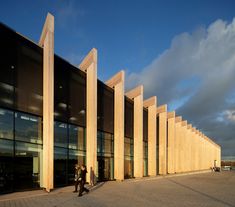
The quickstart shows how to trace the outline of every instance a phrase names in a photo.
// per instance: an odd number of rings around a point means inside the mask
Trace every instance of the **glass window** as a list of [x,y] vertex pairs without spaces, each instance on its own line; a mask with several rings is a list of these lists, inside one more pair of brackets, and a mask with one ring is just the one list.
[[133,157],[131,157],[125,156],[124,163],[124,178],[126,179],[133,178]]
[[157,124],[156,131],[156,136],[157,134],[156,141],[156,146],[157,144],[156,149],[156,157],[157,155],[156,159],[157,173],[158,175],[159,173],[159,116],[157,116],[156,121],[156,126]]
[[132,139],[125,137],[124,142],[124,152],[125,156],[133,156],[133,139]]
[[105,154],[107,156],[113,153],[114,153],[113,140],[113,135],[108,133],[104,133],[103,136],[103,151]]
[[76,149],[85,151],[86,149],[85,136],[84,129],[83,127],[79,127],[74,125],[69,125],[69,148],[72,149]]
[[143,138],[144,140],[148,140],[148,113],[147,109],[144,109],[143,112]]
[[67,124],[60,122],[55,121],[54,124],[54,144],[55,146],[67,148],[68,143],[67,134]]
[[82,164],[86,164],[86,159],[85,161],[86,155],[87,154],[83,151],[74,150],[70,149],[69,151],[68,168],[68,180],[69,184],[73,184],[74,182],[74,176],[75,170],[74,168],[75,164],[79,164],[81,166]]
[[40,179],[42,182],[42,145],[19,142],[16,142],[15,158],[14,169],[14,180],[15,180],[14,184],[16,189],[27,189],[36,188],[40,187]]
[[10,108],[14,108],[14,76],[16,68],[17,54],[17,50],[16,37],[13,31],[8,28],[2,24],[0,22],[0,46],[1,44],[0,55],[1,59],[0,60],[0,106],[2,106]]
[[126,96],[125,99],[125,135],[126,137],[130,137],[133,138],[133,122],[134,114],[133,116],[134,110],[133,112],[134,108],[134,104],[133,101],[129,99]]
[[133,139],[132,139],[125,137],[124,142],[124,177],[125,179],[132,178],[133,176]]
[[16,97],[16,108],[22,111],[35,114],[41,116],[42,116],[42,112],[43,96],[42,98],[43,90],[43,55],[42,48],[31,42],[19,36],[18,38],[17,59],[16,77],[15,84],[16,89],[15,93]]
[[69,87],[69,122],[77,125],[84,126],[86,125],[86,74],[70,65]]
[[54,181],[55,187],[60,186],[66,185],[67,183],[67,163],[68,153],[68,149],[64,148],[56,147],[54,147]]
[[13,112],[9,110],[3,109],[0,108],[0,138],[7,139],[13,139],[13,120],[14,116]]
[[114,147],[113,136],[112,134],[98,131],[97,134],[97,150],[98,156],[101,156],[112,157],[114,152]]
[[5,193],[13,191],[13,151],[13,141],[11,140],[6,140],[0,139],[0,194],[3,193]]
[[100,81],[98,81],[98,95],[97,100],[98,104],[97,111],[97,125],[98,129],[106,132],[113,133],[114,131],[114,93],[113,89],[110,88]]
[[15,139],[17,140],[34,143],[42,144],[42,124],[41,117],[38,117],[23,113],[17,112],[15,114]]
[[54,70],[54,96],[54,113],[55,119],[60,121],[67,122],[68,120],[68,81],[69,73],[68,66],[64,60],[59,57],[55,55],[54,58]]

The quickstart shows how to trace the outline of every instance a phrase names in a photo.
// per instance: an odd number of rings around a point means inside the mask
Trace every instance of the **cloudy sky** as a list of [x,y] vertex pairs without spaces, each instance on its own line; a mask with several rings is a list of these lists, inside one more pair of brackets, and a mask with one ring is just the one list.
[[169,111],[174,110],[185,119],[221,145],[223,156],[235,156],[235,8],[235,1],[231,0],[196,1],[180,0],[175,1],[141,0],[92,0],[84,0],[32,1],[28,0],[16,1],[0,2],[0,21],[33,40],[38,41],[47,12],[51,12],[55,17],[55,52],[72,63],[77,65],[92,47],[96,47],[98,51],[98,75],[101,80],[106,80],[121,69],[126,70],[126,88],[129,89],[140,84],[144,84],[144,94],[145,98],[155,95],[158,97],[158,105],[167,103]]

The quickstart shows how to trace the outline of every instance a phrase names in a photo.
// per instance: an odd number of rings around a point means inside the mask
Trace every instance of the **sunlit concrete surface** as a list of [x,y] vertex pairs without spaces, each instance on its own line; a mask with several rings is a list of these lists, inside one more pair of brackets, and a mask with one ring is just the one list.
[[198,207],[202,206],[215,207],[219,207],[226,206],[230,207],[235,206],[235,171],[228,171],[226,172],[214,172],[195,174],[171,176],[145,178],[125,181],[123,182],[111,182],[101,183],[87,194],[82,197],[77,197],[77,194],[72,193],[73,187],[67,187],[54,190],[49,194],[43,191],[34,191],[10,194],[0,196],[0,206],[8,207],[12,206],[17,207],[37,207],[42,206],[47,207],[67,207],[78,206],[84,207],[89,206],[101,207],[118,206],[122,207],[129,206],[146,207],[157,206],[161,207],[182,206],[190,207],[193,206]]

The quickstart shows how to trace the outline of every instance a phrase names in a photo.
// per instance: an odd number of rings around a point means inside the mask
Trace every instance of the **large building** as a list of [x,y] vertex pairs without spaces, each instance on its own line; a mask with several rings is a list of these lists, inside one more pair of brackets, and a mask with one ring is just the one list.
[[161,175],[210,169],[216,163],[220,166],[220,147],[202,133],[173,112],[167,112],[167,105],[157,106],[157,97],[152,97],[143,101],[144,88],[140,85],[130,91],[124,92],[125,72],[121,71],[112,77],[104,83],[97,79],[97,50],[93,48],[77,68],[54,54],[54,17],[48,13],[39,43],[35,43],[26,38],[4,25],[0,23],[0,43],[1,47],[0,54],[0,193],[39,188],[44,188],[48,191],[56,187],[72,184],[74,179],[74,165],[85,163],[88,169],[87,179],[89,183],[107,180],[122,180],[130,178]]

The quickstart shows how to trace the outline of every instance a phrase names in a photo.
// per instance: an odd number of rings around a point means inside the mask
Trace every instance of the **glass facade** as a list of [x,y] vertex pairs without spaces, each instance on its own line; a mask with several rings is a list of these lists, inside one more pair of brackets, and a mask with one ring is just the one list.
[[114,93],[113,89],[110,88],[100,81],[98,81],[97,90],[98,95],[97,98],[97,126],[98,130],[97,135],[97,159],[98,181],[113,180],[114,178],[114,140],[113,136],[114,130]]
[[159,117],[157,114],[156,123],[156,137],[157,135],[156,140],[156,146],[157,144],[156,149],[156,154],[157,158],[156,156],[156,162],[157,170],[156,174],[159,174]]
[[125,136],[124,141],[124,179],[133,178],[134,174],[134,142],[133,138],[134,130],[134,102],[130,99],[126,97],[125,98],[125,127],[124,131]]
[[33,115],[1,108],[0,109],[0,176],[0,185],[1,193],[10,192],[17,190],[21,190],[37,188],[41,187],[42,175],[42,150],[43,146],[42,135],[42,123],[41,118]]
[[42,53],[42,48],[19,35],[15,32],[4,25],[0,23],[0,42],[1,46],[0,55],[0,143],[0,193],[11,192],[17,190],[21,190],[38,188],[41,186],[42,176],[42,151],[43,147],[42,126]]
[[144,108],[143,113],[143,176],[148,176],[148,110]]
[[77,164],[82,165],[80,164],[85,164],[86,153],[85,132],[84,128],[74,125],[68,124],[61,122],[55,121],[54,126],[54,181],[55,187],[67,185],[73,183],[74,179],[74,165]]
[[114,143],[113,136],[112,134],[99,131],[98,130],[97,137],[97,154],[98,174],[98,181],[113,180],[114,178]]
[[54,109],[54,120],[55,118],[54,127],[54,183],[55,187],[60,186],[71,184],[74,182],[74,164],[86,164],[86,141],[85,136],[86,114],[86,78],[85,74],[77,68],[70,64],[66,61],[59,57],[55,55],[55,75],[54,88],[55,92]]

